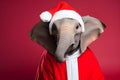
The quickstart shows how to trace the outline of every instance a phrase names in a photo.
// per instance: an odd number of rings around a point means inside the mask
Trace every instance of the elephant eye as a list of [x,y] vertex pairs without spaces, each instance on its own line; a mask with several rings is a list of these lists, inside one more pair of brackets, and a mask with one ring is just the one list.
[[82,26],[79,24],[76,26],[76,30],[77,29]]
[[81,25],[79,23],[76,27],[77,30]]
[[77,29],[80,27],[77,25],[76,28]]

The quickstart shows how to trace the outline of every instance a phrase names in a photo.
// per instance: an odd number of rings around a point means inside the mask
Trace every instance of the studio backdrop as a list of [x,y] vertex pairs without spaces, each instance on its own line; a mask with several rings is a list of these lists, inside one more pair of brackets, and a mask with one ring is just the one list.
[[[36,43],[31,40],[29,36],[29,32],[33,27],[34,25],[40,21],[39,17],[40,13],[46,10],[48,10],[54,7],[60,0],[9,0],[1,0],[0,3],[0,80],[34,80],[37,68],[39,64],[40,56],[45,49]],[[105,23],[107,27],[104,32],[99,39],[92,44],[90,46],[91,50],[93,51],[99,62],[101,68],[106,80],[120,80],[120,41],[120,12],[120,1],[118,0],[64,0],[67,2],[78,11],[81,15],[82,16],[86,15],[90,15],[95,17],[98,18]]]

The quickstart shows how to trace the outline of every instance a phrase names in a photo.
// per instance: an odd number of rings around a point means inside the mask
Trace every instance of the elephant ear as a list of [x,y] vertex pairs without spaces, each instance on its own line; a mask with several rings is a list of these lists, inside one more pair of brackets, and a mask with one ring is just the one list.
[[40,21],[40,22],[35,25],[30,32],[30,36],[32,40],[43,46],[49,53],[53,54],[55,52],[56,46],[55,41],[53,37],[53,35],[52,37],[49,33],[49,23]]
[[96,18],[89,16],[83,16],[82,18],[84,22],[85,26],[85,33],[84,31],[81,35],[81,40],[80,38],[81,41],[80,42],[81,52],[83,53],[90,44],[98,38],[101,34],[102,33],[103,33],[106,26],[105,25],[105,24]]

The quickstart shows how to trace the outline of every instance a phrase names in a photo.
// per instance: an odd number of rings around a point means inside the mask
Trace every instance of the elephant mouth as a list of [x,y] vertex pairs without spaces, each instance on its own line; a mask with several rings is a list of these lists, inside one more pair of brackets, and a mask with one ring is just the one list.
[[76,48],[72,47],[75,45],[73,43],[67,50],[65,53],[64,57],[68,56],[66,55],[71,55],[79,49],[80,45],[80,43]]

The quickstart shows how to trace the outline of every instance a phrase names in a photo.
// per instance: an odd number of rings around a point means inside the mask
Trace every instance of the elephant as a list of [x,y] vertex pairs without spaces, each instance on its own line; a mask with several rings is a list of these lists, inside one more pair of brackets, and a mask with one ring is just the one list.
[[34,26],[30,32],[30,36],[32,40],[43,46],[51,55],[55,57],[55,58],[58,62],[62,62],[65,61],[67,55],[71,55],[76,51],[79,49],[80,50],[80,54],[84,53],[84,52],[90,44],[96,40],[101,34],[102,32],[103,34],[105,27],[106,29],[106,25],[103,22],[96,18],[88,15],[87,16],[83,16],[82,18],[85,26],[85,32],[82,32],[81,29],[81,24],[76,20],[69,18],[65,18],[57,20],[53,23],[51,31],[52,33],[49,32],[49,22],[45,22],[41,21]]

